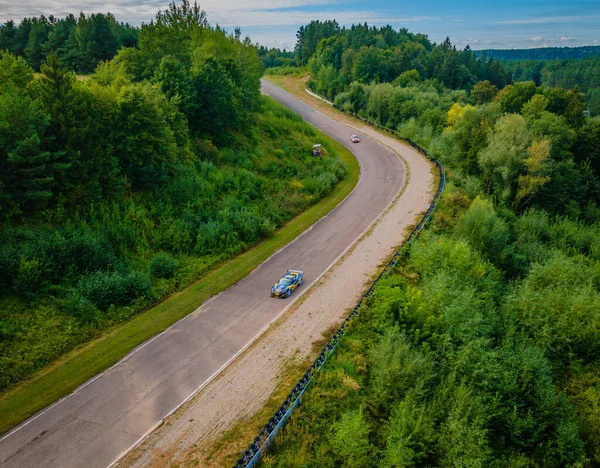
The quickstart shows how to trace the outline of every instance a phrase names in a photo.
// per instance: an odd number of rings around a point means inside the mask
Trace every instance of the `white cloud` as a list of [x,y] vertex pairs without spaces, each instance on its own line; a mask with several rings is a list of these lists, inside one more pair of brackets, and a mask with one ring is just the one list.
[[[335,19],[342,25],[367,22],[373,24],[401,23],[405,24],[440,20],[436,16],[399,15],[393,12],[365,10],[359,11],[338,7],[347,3],[342,0],[252,0],[205,0],[198,3],[207,13],[210,24],[218,24],[225,27],[232,26],[248,27],[253,26],[285,26],[306,24],[313,20]],[[81,10],[86,13],[107,12],[113,13],[118,21],[122,21],[137,25],[152,20],[158,11],[167,8],[171,1],[159,0],[142,1],[138,0],[111,1],[89,0],[84,2],[48,0],[43,2],[28,0],[19,2],[0,0],[0,23],[12,19],[18,21],[25,17],[48,15],[52,14],[56,17],[63,17],[70,13],[78,14]],[[300,8],[322,6],[318,11],[305,11]]]
[[518,25],[523,24],[532,24],[555,23],[561,23],[573,21],[595,21],[600,19],[600,15],[575,15],[571,16],[566,16],[544,17],[524,19],[499,21],[494,24]]
[[274,26],[299,25],[306,24],[313,20],[330,20],[334,19],[341,25],[348,25],[366,22],[370,24],[399,24],[419,23],[438,20],[440,18],[425,16],[394,16],[387,14],[370,11],[332,10],[324,10],[317,12],[311,12],[295,10],[291,11],[258,11],[248,10],[244,11],[212,12],[208,14],[209,21],[213,24],[217,23],[222,26],[239,26],[243,27],[254,26]]
[[573,37],[569,36],[563,36],[560,38],[560,42],[572,42],[574,40]]
[[543,38],[540,36],[535,36],[528,39],[527,40],[527,41],[534,42],[539,42],[543,41]]
[[111,1],[89,0],[84,2],[47,0],[42,2],[27,0],[17,2],[0,0],[0,21],[4,22],[10,19],[19,21],[25,17],[29,17],[45,15],[46,17],[50,15],[60,18],[72,13],[76,15],[81,11],[87,14],[101,12],[114,14],[117,20],[138,25],[144,22],[148,22],[155,17],[157,11],[166,8],[170,1],[158,0],[141,1],[137,0]]

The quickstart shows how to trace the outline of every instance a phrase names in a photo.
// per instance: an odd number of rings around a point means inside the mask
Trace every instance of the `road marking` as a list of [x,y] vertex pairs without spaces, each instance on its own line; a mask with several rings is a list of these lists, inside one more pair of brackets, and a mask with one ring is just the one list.
[[[400,188],[385,208],[359,236],[346,247],[343,252],[324,269],[320,275],[298,293],[288,305],[234,355],[185,399],[168,413],[130,447],[120,453],[117,457],[109,466],[113,467],[121,461],[123,457],[140,444],[168,418],[210,383],[254,343],[302,297],[317,282],[375,225],[397,199],[402,192],[408,181],[408,170],[401,155],[376,139],[366,136],[371,140],[389,149],[394,154],[398,156],[404,170],[404,176]],[[132,356],[182,322],[190,317],[194,312],[199,311],[223,293],[219,293],[208,299],[193,312],[183,317],[163,331],[138,346],[114,364],[78,387],[73,391],[37,414],[27,420],[0,438],[0,442],[13,435],[60,404],[124,362]],[[355,191],[363,180],[363,166],[356,154],[353,147],[348,145],[345,141],[331,136],[335,140],[350,150],[359,164],[359,178],[354,188],[336,207],[300,234],[294,239],[271,255],[256,268],[259,268],[266,262],[310,231],[322,220],[326,218],[343,204]],[[278,90],[337,124],[347,128],[355,128],[331,117],[299,100],[284,90],[277,88]],[[312,123],[307,122],[315,128],[324,131]]]
[[[84,388],[92,383],[96,380],[112,370],[112,369],[126,361],[126,360],[178,324],[189,317],[191,313],[177,321],[160,333],[135,348],[129,353],[114,364],[78,387],[74,390],[34,416],[31,417],[9,432],[0,439],[0,443],[6,439],[28,425],[54,408],[64,401],[76,394]],[[218,293],[201,304],[197,310],[205,306],[218,297],[222,293]]]
[[[399,189],[392,199],[385,208],[359,236],[346,247],[323,271],[320,275],[316,278],[305,288],[276,316],[219,369],[206,380],[184,400],[159,421],[156,425],[142,436],[133,444],[128,448],[120,453],[114,461],[110,464],[108,468],[115,467],[125,456],[136,448],[146,440],[151,434],[157,428],[168,418],[209,384],[235,360],[242,354],[255,342],[277,321],[317,282],[370,230],[397,200],[403,191],[407,181],[407,171],[403,158],[395,151],[389,149],[398,156],[404,170],[405,176]],[[359,184],[362,177],[362,166],[356,154],[351,150],[355,156],[361,168],[359,179],[354,189],[335,208],[288,244],[280,250],[291,244],[320,221],[325,218],[344,202],[354,191]],[[326,115],[315,109],[317,112],[339,124],[347,127],[347,125],[336,120]],[[330,135],[334,139],[345,146],[345,143]],[[382,144],[375,139],[366,137],[379,144]],[[319,127],[309,122],[307,122],[317,128]]]

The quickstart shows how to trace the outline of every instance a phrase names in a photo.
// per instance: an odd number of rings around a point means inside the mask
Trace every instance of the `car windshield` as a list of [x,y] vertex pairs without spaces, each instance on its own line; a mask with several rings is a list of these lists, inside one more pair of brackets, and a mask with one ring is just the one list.
[[279,281],[279,285],[282,286],[287,286],[291,285],[294,281],[295,277],[290,275],[286,275]]

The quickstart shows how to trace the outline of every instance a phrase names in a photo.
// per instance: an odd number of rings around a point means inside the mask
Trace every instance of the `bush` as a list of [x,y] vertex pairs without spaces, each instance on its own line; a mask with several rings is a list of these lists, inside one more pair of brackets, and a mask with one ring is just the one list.
[[21,256],[19,262],[17,274],[13,281],[13,288],[17,294],[17,295],[29,298],[33,298],[45,287],[45,283],[43,279],[44,273],[44,266],[37,258],[29,259],[24,256]]
[[120,306],[129,304],[139,297],[149,294],[151,287],[151,283],[149,278],[141,272],[133,272],[129,273],[113,272],[112,273],[99,271],[90,274],[79,281],[77,285],[76,292],[96,306],[99,310],[106,311],[112,305]]
[[91,272],[99,270],[105,270],[115,266],[118,261],[112,246],[106,237],[99,233],[87,231],[75,231],[70,240],[66,260],[73,262],[72,268],[74,272],[80,273]]
[[498,216],[491,202],[478,197],[474,201],[471,206],[464,215],[460,218],[456,228],[456,234],[466,240],[476,249],[497,265],[501,260],[505,249],[509,240],[509,232],[507,224],[503,219]]
[[94,322],[97,320],[99,311],[95,305],[89,300],[76,292],[62,304],[63,311],[78,318],[79,319],[84,322]]
[[152,276],[158,278],[172,278],[174,275],[179,265],[177,261],[171,254],[164,252],[158,252],[152,259],[150,263],[150,271]]

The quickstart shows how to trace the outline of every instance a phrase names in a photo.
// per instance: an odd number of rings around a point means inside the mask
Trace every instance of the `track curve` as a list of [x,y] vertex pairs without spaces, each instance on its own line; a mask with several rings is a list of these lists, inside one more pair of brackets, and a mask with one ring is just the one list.
[[[197,310],[139,347],[108,370],[88,382],[71,394],[18,426],[0,439],[0,464],[4,467],[38,466],[53,467],[107,467],[130,449],[170,414],[211,380],[286,309],[368,228],[396,197],[405,182],[405,169],[399,157],[386,147],[364,136],[360,144],[352,145],[349,137],[355,131],[306,105],[271,83],[263,81],[263,90],[313,125],[349,147],[361,163],[361,177],[353,192],[339,205],[291,243],[273,255],[249,275],[229,289],[201,305]],[[270,285],[288,268],[304,269],[306,281],[290,300],[272,300],[269,295]]]

